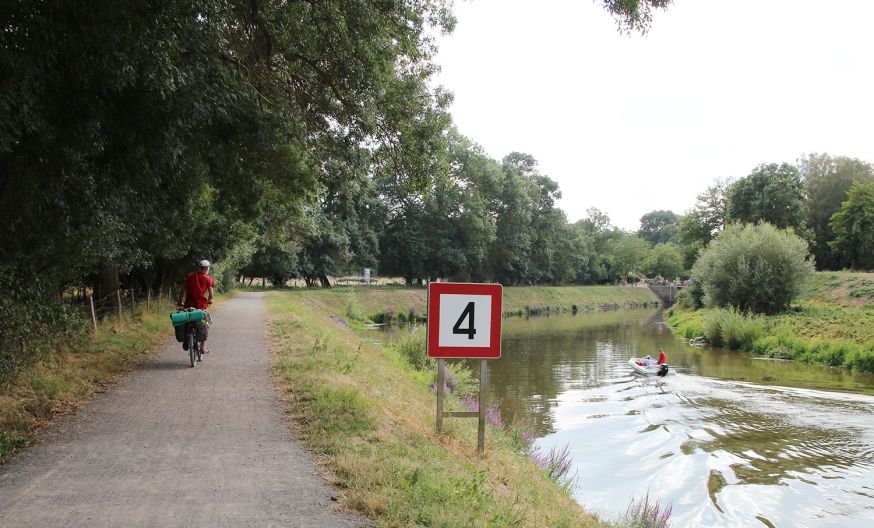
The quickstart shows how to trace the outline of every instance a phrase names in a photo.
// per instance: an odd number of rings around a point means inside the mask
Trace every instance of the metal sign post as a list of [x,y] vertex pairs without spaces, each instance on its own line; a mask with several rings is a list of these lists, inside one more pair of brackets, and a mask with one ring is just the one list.
[[[428,329],[427,346],[429,357],[437,358],[437,404],[436,431],[442,432],[444,417],[478,417],[478,433],[477,452],[481,457],[484,452],[484,444],[488,383],[488,372],[487,359],[500,359],[501,318],[502,312],[502,286],[497,284],[443,283],[430,283],[428,297]],[[475,358],[481,360],[480,373],[480,388],[477,411],[444,411],[445,358]]]

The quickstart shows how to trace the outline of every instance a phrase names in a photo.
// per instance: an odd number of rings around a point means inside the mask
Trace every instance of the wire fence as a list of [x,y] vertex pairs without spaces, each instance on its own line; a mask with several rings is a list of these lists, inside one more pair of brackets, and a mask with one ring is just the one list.
[[173,295],[175,293],[173,287],[139,290],[133,289],[119,289],[97,298],[88,290],[78,289],[70,291],[64,294],[64,300],[81,310],[90,320],[92,328],[95,332],[99,325],[113,316],[117,317],[127,312],[133,312],[139,309],[148,309],[159,306],[173,306],[175,303]]

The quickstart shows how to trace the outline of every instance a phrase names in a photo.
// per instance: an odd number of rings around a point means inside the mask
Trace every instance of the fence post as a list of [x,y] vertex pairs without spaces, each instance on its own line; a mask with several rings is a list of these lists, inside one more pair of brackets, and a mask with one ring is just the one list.
[[147,291],[147,309],[151,308],[150,307],[151,299],[151,288],[148,288]]
[[116,306],[117,314],[119,317],[121,316],[122,304],[120,293],[121,291],[122,290],[118,289],[116,291]]
[[131,299],[131,307],[132,311],[135,310],[136,306],[135,305],[135,291],[133,288],[128,291],[130,291]]
[[97,329],[97,325],[95,307],[93,297],[93,295],[89,295],[90,314],[91,316],[93,330],[96,334]]

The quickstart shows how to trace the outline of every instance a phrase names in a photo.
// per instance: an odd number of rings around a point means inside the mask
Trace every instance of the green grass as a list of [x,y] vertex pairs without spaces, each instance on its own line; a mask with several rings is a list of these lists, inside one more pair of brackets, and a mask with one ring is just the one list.
[[874,304],[856,302],[857,296],[853,290],[873,280],[874,274],[865,274],[842,272],[817,273],[808,293],[785,313],[755,318],[750,318],[729,310],[705,309],[691,311],[675,308],[670,311],[668,321],[675,332],[687,338],[703,336],[713,345],[748,350],[766,356],[848,368],[865,372],[874,372]]
[[[335,484],[344,490],[341,505],[371,517],[379,526],[490,527],[573,527],[604,526],[588,514],[522,452],[512,432],[487,427],[485,458],[476,456],[476,420],[446,419],[442,435],[435,432],[435,397],[431,388],[436,371],[424,356],[424,334],[418,329],[387,347],[373,342],[373,334],[337,325],[331,316],[347,305],[349,292],[276,292],[268,294],[269,336],[277,357],[275,370],[291,415],[299,426],[299,438],[323,458]],[[404,305],[411,300],[410,290],[395,290],[396,299],[381,291],[377,302],[363,298],[375,292],[364,292],[353,300],[364,310]],[[470,373],[458,369],[458,393],[473,389],[474,380]],[[448,408],[459,408],[456,397],[447,399]],[[344,371],[337,366],[342,364],[353,365]]]

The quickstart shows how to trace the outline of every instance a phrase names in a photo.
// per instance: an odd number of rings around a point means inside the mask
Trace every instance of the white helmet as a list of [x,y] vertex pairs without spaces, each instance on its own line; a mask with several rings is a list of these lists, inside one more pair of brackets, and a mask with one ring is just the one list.
[[209,261],[204,259],[205,260],[201,260],[199,264],[200,267],[210,267],[210,263]]

